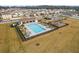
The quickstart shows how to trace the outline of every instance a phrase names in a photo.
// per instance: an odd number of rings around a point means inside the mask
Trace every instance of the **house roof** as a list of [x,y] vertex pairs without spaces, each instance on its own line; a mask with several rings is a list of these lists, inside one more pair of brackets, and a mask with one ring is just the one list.
[[31,21],[36,19],[34,18],[30,18],[24,17],[20,19],[22,22]]

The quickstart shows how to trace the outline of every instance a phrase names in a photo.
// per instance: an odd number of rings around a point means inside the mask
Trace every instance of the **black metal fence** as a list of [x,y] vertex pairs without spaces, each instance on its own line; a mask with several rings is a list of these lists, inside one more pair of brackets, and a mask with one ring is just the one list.
[[27,40],[26,39],[21,31],[18,26],[15,26],[16,30],[17,31],[19,35],[22,40],[23,41]]

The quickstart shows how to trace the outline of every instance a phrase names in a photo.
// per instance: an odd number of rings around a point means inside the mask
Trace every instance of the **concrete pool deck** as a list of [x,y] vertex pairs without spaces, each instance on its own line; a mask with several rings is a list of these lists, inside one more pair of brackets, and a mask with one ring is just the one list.
[[[44,33],[54,29],[56,28],[46,28],[46,26],[44,26],[38,23],[32,22],[38,25],[44,29],[45,30],[37,33],[36,33],[26,25],[29,25],[31,23],[25,24],[24,25],[31,33],[29,37],[25,37],[27,38],[31,37]],[[38,30],[38,29],[37,28],[37,30]]]

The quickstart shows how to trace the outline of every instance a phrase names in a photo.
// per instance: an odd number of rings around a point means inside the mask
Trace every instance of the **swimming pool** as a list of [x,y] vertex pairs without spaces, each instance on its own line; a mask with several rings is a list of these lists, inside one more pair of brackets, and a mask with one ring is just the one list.
[[25,28],[29,29],[28,30],[29,33],[30,31],[30,33],[29,37],[26,36],[28,35],[23,35],[27,38],[29,38],[34,36],[39,35],[41,34],[49,31],[53,29],[49,28],[47,28],[47,27],[41,24],[34,22],[30,23],[28,23],[24,24]]
[[45,29],[41,26],[35,23],[31,23],[27,25],[33,32],[37,33],[45,31]]

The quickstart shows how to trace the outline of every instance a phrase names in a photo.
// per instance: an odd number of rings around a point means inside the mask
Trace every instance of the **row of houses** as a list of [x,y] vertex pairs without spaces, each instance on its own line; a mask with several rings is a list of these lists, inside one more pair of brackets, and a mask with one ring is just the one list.
[[72,15],[70,16],[77,15],[75,16],[79,15],[73,10],[69,10],[59,9],[28,9],[14,8],[10,8],[12,9],[8,8],[10,9],[4,10],[5,9],[0,10],[0,17],[4,19],[8,19],[17,18],[27,17],[27,18],[31,17],[29,18],[34,18],[35,17],[37,19],[43,19],[44,17],[55,18],[53,17],[57,18],[54,16],[65,15]]

